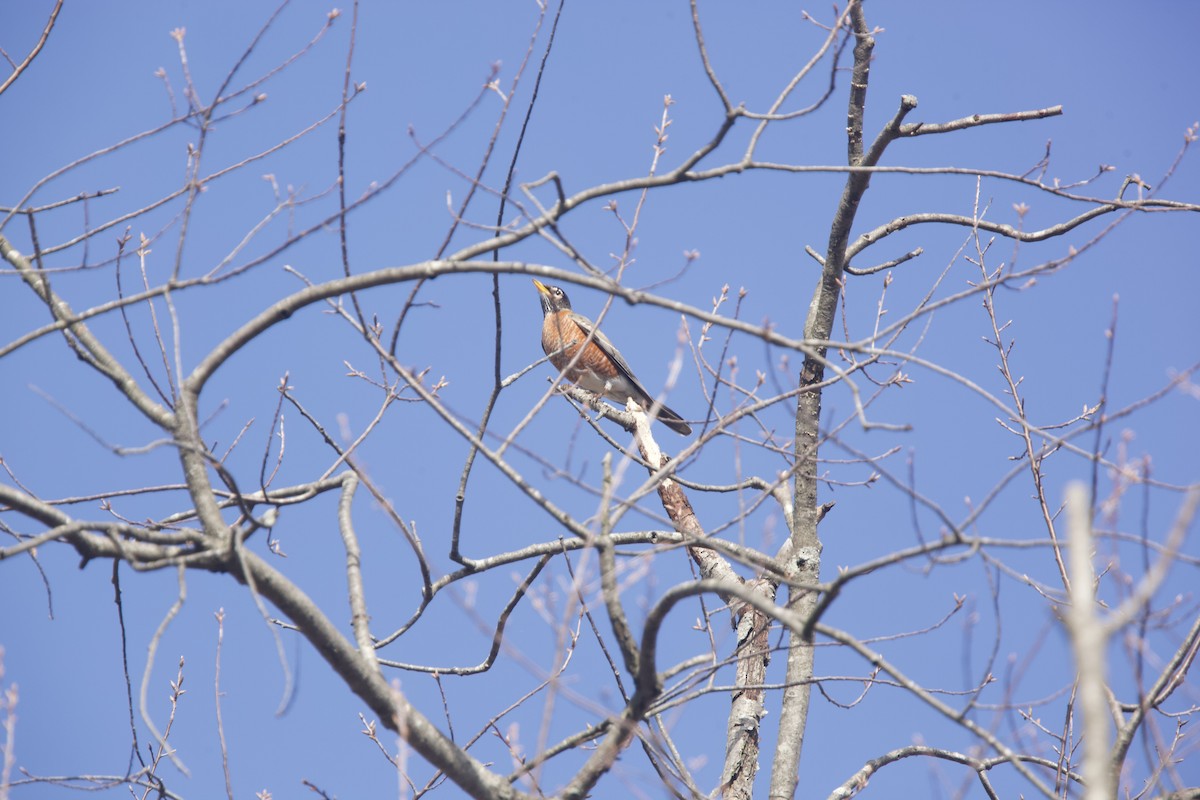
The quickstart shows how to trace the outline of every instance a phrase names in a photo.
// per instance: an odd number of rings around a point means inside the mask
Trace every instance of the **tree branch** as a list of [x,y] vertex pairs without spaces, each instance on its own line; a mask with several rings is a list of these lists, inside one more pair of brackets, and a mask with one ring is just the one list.
[[904,125],[899,129],[900,136],[911,137],[929,134],[946,133],[989,124],[1042,119],[1048,117],[1061,115],[1063,111],[1061,104],[1047,108],[1010,113],[978,114],[944,123],[912,123]]

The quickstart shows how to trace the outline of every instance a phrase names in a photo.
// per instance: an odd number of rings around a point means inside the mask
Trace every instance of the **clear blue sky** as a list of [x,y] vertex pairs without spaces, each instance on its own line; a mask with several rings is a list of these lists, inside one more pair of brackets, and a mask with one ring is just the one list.
[[[1064,105],[1062,117],[896,142],[883,164],[1030,171],[1053,144],[1046,178],[1072,184],[1111,164],[1113,171],[1083,192],[1109,198],[1128,173],[1157,187],[1200,113],[1194,46],[1200,6],[1168,2],[869,2],[868,19],[879,27],[866,124],[872,136],[909,93],[921,100],[909,122]],[[224,607],[223,705],[235,795],[308,796],[302,778],[341,798],[393,795],[397,779],[359,730],[362,707],[306,644],[284,633],[284,651],[299,684],[286,715],[273,715],[285,688],[272,637],[243,589],[224,576],[188,575],[188,601],[161,644],[148,697],[159,725],[179,657],[187,658],[185,695],[172,740],[192,774],[167,785],[189,799],[224,793],[213,711],[214,612]],[[184,80],[172,29],[185,28],[190,71],[203,98],[210,96],[274,7],[267,3],[163,1],[68,4],[38,61],[0,100],[0,205],[11,205],[53,169],[170,119],[162,67],[181,105]],[[1129,219],[1100,246],[1030,290],[999,295],[1035,421],[1064,421],[1097,400],[1114,295],[1121,297],[1109,404],[1123,408],[1198,360],[1196,215],[1150,214]],[[673,98],[665,168],[711,139],[720,109],[699,64],[686,3],[568,2],[517,167],[519,182],[557,171],[567,191],[646,173],[665,94]],[[128,762],[129,726],[108,563],[78,567],[70,550],[41,548],[41,572],[25,557],[0,565],[0,632],[6,682],[20,685],[15,764],[38,775],[119,774]],[[824,251],[842,176],[754,173],[652,194],[638,226],[636,256],[623,281],[705,309],[724,284],[747,290],[740,317],[797,337],[818,271],[803,247]],[[362,4],[352,75],[367,88],[349,107],[347,193],[351,200],[392,175],[428,142],[469,105],[494,64],[506,94],[527,47],[537,7],[532,3],[366,3]],[[80,367],[59,338],[47,337],[0,361],[0,456],[29,490],[47,500],[178,480],[178,462],[168,448],[117,458],[62,416],[48,394],[109,442],[136,448],[157,438],[102,379]],[[206,434],[223,450],[255,419],[231,467],[253,487],[284,372],[304,404],[339,435],[358,436],[378,410],[378,396],[345,365],[375,376],[379,367],[346,327],[313,306],[230,361],[205,394]],[[997,409],[927,371],[910,368],[913,383],[871,408],[878,421],[912,424],[908,434],[847,429],[846,442],[873,455],[900,448],[885,464],[904,479],[911,458],[920,489],[958,520],[1009,470],[1020,443],[996,424]],[[975,683],[994,625],[985,573],[976,562],[960,568],[899,568],[869,579],[839,599],[828,621],[867,637],[932,626],[962,594],[984,627],[965,645],[963,614],[929,637],[896,642],[887,652],[916,676],[957,691]],[[313,200],[274,220],[232,262],[242,264],[335,209],[336,118],[292,148],[209,185],[182,258],[185,277],[213,270],[275,206],[270,182]],[[360,460],[405,520],[414,522],[435,567],[448,570],[449,523],[465,445],[439,437],[434,415],[399,403],[360,452]],[[477,420],[491,381],[490,278],[444,277],[426,287],[400,360],[449,381],[442,397],[466,419]],[[817,45],[820,34],[790,3],[700,4],[712,61],[732,99],[761,112]],[[913,742],[966,748],[956,729],[881,686],[851,712],[816,698],[800,796],[823,796],[871,756]],[[349,6],[327,35],[294,65],[262,86],[267,99],[210,136],[202,173],[236,163],[336,109],[351,27]],[[459,175],[426,158],[349,219],[354,270],[418,263],[435,255],[467,186]],[[244,320],[301,285],[285,265],[319,282],[342,274],[336,234],[323,231],[222,289],[179,296],[184,371]],[[90,225],[136,208],[182,184],[193,129],[182,128],[69,173],[38,190],[34,205],[119,186],[119,194],[87,204]],[[823,528],[825,575],[939,534],[939,520],[882,484],[826,490],[839,505]],[[597,509],[563,474],[598,484],[604,447],[556,397],[519,439],[515,462],[554,500],[583,518]],[[462,585],[385,657],[428,664],[477,663],[488,649],[467,608],[490,620],[527,565]],[[1197,397],[1178,391],[1108,433],[1168,485],[1200,480]],[[345,624],[344,574],[331,497],[278,526],[287,572]],[[363,491],[357,507],[377,635],[399,626],[416,606],[418,579],[398,532]],[[473,479],[463,548],[480,556],[559,536],[555,525],[484,466]],[[922,245],[926,254],[896,270],[886,305],[901,315],[950,267],[938,296],[961,290],[980,273],[957,252],[968,231],[917,226],[865,257],[872,264]],[[1003,394],[976,298],[914,326],[898,344]],[[977,187],[971,177],[876,176],[854,233],[908,212],[971,213]],[[613,303],[605,326],[654,392],[675,353],[679,316],[659,308]],[[833,100],[818,115],[771,130],[760,149],[764,161],[844,164],[845,72]],[[537,683],[537,670],[509,654],[485,677],[443,681],[460,739]],[[1001,591],[1007,606],[997,672],[1035,652],[1052,663],[1063,642],[1045,601],[1007,577]],[[148,640],[178,593],[174,572],[133,575],[122,573],[135,699]],[[300,49],[322,27],[329,6],[298,0],[285,9],[232,84],[238,87]],[[112,296],[116,228],[51,260],[50,266],[102,265],[54,279],[77,310]],[[504,276],[504,375],[539,358],[537,297],[526,276]],[[677,717],[676,739],[706,788],[715,785],[724,741],[723,695]],[[555,640],[540,614],[561,614],[566,570],[554,563],[508,637],[539,668],[551,662]],[[978,190],[989,219],[1017,224],[1013,203],[1027,203],[1026,228],[1044,227],[1079,212],[1081,206],[987,180]],[[699,457],[685,475],[721,484],[750,473],[773,477],[784,461],[725,439]],[[562,232],[602,270],[625,245],[621,227],[598,203],[570,217]],[[492,92],[436,153],[457,170],[474,173],[501,105]],[[974,532],[1011,539],[1044,536],[1023,475]],[[287,456],[277,486],[310,480],[333,460],[315,432],[289,410]],[[953,767],[917,764],[882,772],[871,789],[943,796],[963,778]],[[176,204],[136,219],[130,233],[155,237],[147,268],[155,283],[171,270],[179,237]],[[1116,527],[1161,536],[1179,501],[1175,492],[1133,489]],[[16,278],[0,274],[0,347],[47,320]],[[995,243],[988,260],[1027,266],[1064,255],[1100,231],[1103,221],[1041,246]],[[38,0],[5,8],[0,45],[19,61],[52,4]],[[612,706],[611,678],[588,637],[567,676],[570,691]],[[546,390],[543,365],[502,396],[493,427],[503,436]],[[666,555],[626,596],[634,610],[688,575],[683,554]],[[850,283],[851,339],[866,336],[883,284],[878,275]],[[721,534],[759,547],[786,534],[779,516],[767,506]],[[526,75],[484,182],[500,185],[533,82]],[[703,414],[702,385],[689,356],[668,401],[687,418]],[[393,675],[422,711],[442,723],[442,698],[427,675]],[[781,354],[735,336],[740,379],[778,366]],[[85,214],[79,206],[43,217],[42,246],[79,235]],[[1200,201],[1200,171],[1191,152],[1160,195]],[[365,293],[365,311],[391,325],[408,286]],[[673,615],[672,660],[695,652],[694,605]],[[115,502],[116,514],[159,517],[183,503],[177,496]],[[1090,477],[1086,461],[1064,455],[1047,466],[1054,499],[1069,479]],[[703,522],[716,526],[738,512],[732,495],[697,499]],[[534,241],[504,256],[570,269],[561,253]],[[1195,608],[1193,566],[1175,569],[1167,596]],[[1052,579],[1046,553],[1004,555],[1013,570]],[[527,752],[536,749],[541,701],[513,719]],[[824,651],[818,674],[863,676],[861,661]],[[94,326],[125,357],[124,324],[110,314]],[[830,478],[850,483],[868,478],[867,465],[829,463]],[[1018,692],[1031,702],[1062,685],[1032,674]],[[468,220],[490,226],[497,210],[492,195],[477,197]],[[849,394],[829,394],[829,425],[851,415]],[[593,317],[607,298],[576,288],[575,307]],[[24,252],[31,250],[25,222],[13,219],[2,230]],[[763,417],[784,439],[793,422],[784,406]],[[652,504],[622,529],[662,526]],[[507,772],[506,754],[487,736],[480,752]],[[564,712],[548,740],[573,732],[581,719]],[[854,699],[861,683],[829,683],[840,703]],[[622,779],[653,784],[639,755]],[[812,102],[825,78],[804,84],[797,102]],[[1181,771],[1200,783],[1195,744]],[[48,796],[45,786],[14,790],[16,799]],[[94,501],[74,508],[91,519],[106,515]],[[485,234],[461,227],[455,247]],[[636,196],[620,196],[620,213],[631,214]],[[778,380],[794,383],[797,356]],[[131,258],[121,278],[141,282]]]

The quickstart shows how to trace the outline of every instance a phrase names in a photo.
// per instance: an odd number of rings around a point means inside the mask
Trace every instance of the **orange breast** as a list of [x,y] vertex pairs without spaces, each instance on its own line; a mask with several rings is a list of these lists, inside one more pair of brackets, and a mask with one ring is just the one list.
[[[549,355],[551,363],[561,371],[565,371],[569,364],[574,360],[587,337],[586,333],[571,319],[571,312],[565,310],[545,316],[543,324],[542,339],[543,351]],[[565,376],[573,382],[592,383],[586,378],[595,377],[611,378],[617,374],[617,370],[600,346],[593,340]]]

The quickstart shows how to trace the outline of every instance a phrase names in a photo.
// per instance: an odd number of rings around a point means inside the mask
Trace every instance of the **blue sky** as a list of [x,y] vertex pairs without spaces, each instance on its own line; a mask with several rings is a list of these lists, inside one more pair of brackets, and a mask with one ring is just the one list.
[[[1045,179],[1071,183],[1114,169],[1080,192],[1107,199],[1130,173],[1158,187],[1200,114],[1192,42],[1200,13],[1193,4],[1158,3],[925,2],[868,4],[878,32],[867,113],[868,137],[892,116],[903,93],[920,98],[909,122],[1063,105],[1063,116],[895,142],[882,164],[1028,172],[1051,150]],[[191,772],[168,785],[190,799],[224,792],[214,717],[215,611],[226,611],[221,685],[235,796],[300,796],[304,778],[340,798],[395,793],[396,776],[359,731],[362,707],[304,642],[284,632],[280,641],[298,685],[285,714],[275,716],[285,684],[272,635],[243,589],[225,577],[189,573],[187,602],[160,645],[148,695],[158,725],[182,654],[187,689],[172,740]],[[68,5],[33,68],[2,96],[0,205],[11,205],[54,169],[171,118],[161,67],[181,105],[184,78],[172,30],[185,27],[189,69],[201,96],[209,99],[274,7],[263,3],[172,1]],[[1069,419],[1099,395],[1114,297],[1120,297],[1108,403],[1118,409],[1152,393],[1197,361],[1195,214],[1142,214],[1126,220],[1098,246],[1028,289],[997,294],[1032,418],[1040,425]],[[557,171],[567,192],[647,172],[666,94],[672,97],[665,169],[712,138],[721,110],[699,64],[686,3],[567,3],[517,166],[519,183]],[[5,682],[20,685],[15,763],[37,775],[120,774],[129,759],[129,727],[109,564],[79,565],[67,548],[45,547],[38,567],[25,557],[0,565]],[[723,285],[746,290],[739,317],[797,337],[818,270],[803,248],[824,249],[843,176],[754,172],[650,194],[623,282],[707,310]],[[347,197],[387,180],[469,106],[496,63],[499,90],[508,94],[536,22],[535,3],[362,4],[351,76],[366,87],[348,109]],[[920,678],[956,691],[973,685],[996,637],[989,574],[1005,603],[995,672],[1038,664],[1016,687],[1030,703],[1062,688],[1063,638],[1045,600],[1012,576],[1054,577],[1046,550],[1001,552],[1007,575],[979,565],[892,567],[853,585],[832,608],[828,622],[868,638],[927,628],[966,596],[968,609],[928,635],[887,644],[888,655]],[[154,442],[157,433],[51,335],[0,359],[5,408],[0,453],[21,484],[45,499],[179,481],[177,457],[167,447],[116,457],[61,414],[48,395],[108,442],[134,448]],[[221,453],[253,421],[228,464],[244,485],[255,485],[284,373],[300,401],[342,439],[361,434],[379,409],[378,391],[347,368],[375,377],[380,367],[347,326],[314,305],[243,350],[219,371],[204,396],[205,434]],[[846,426],[846,447],[888,456],[881,464],[960,520],[1011,468],[1020,443],[997,424],[994,406],[927,370],[905,367],[913,382],[870,407],[874,420],[912,425],[904,434]],[[288,148],[209,184],[180,259],[185,277],[257,258],[335,210],[336,117]],[[459,173],[475,173],[501,107],[500,95],[492,91],[445,141],[348,220],[354,271],[417,263],[437,253],[468,186]],[[453,498],[467,448],[421,406],[397,402],[359,452],[360,464],[421,536],[434,568],[445,571]],[[458,415],[477,421],[492,382],[491,278],[457,274],[428,283],[401,340],[400,361],[448,380],[441,397]],[[894,690],[879,686],[850,711],[817,699],[802,768],[802,796],[823,796],[870,757],[913,742],[967,748],[959,730]],[[217,127],[205,146],[203,174],[234,164],[330,114],[339,103],[351,28],[349,7],[310,52],[262,85],[264,101]],[[700,5],[712,62],[733,100],[763,111],[823,36],[791,3]],[[33,195],[35,205],[118,186],[115,194],[38,217],[43,247],[143,205],[182,185],[195,130],[183,126],[59,176]],[[185,372],[240,324],[283,295],[342,273],[336,232],[329,228],[289,248],[234,282],[176,296]],[[832,446],[824,498],[839,502],[823,529],[825,575],[940,534],[938,518],[883,483],[857,487],[874,469]],[[442,680],[458,736],[472,735],[493,711],[533,688],[556,650],[552,622],[569,603],[566,569],[557,560],[543,573],[505,640],[513,647],[487,676]],[[959,176],[876,175],[854,234],[907,212],[971,213],[977,195],[991,220],[1043,227],[1080,212],[1081,205],[998,181]],[[583,519],[597,512],[597,498],[574,484],[598,485],[605,446],[555,397],[519,437],[512,459],[546,495]],[[490,620],[531,565],[518,565],[455,587],[385,658],[430,664],[477,663],[489,645],[472,620]],[[944,297],[979,279],[965,229],[915,225],[864,256],[876,264],[921,245],[925,254],[895,270],[885,304],[895,320],[930,290]],[[1154,479],[1173,486],[1197,482],[1197,396],[1174,390],[1148,410],[1111,426],[1107,453],[1149,459]],[[486,464],[473,475],[463,548],[480,556],[558,537],[560,529]],[[362,490],[356,503],[376,635],[394,630],[415,608],[417,577],[403,538]],[[343,555],[329,495],[277,526],[288,573],[345,624]],[[920,320],[896,344],[1003,395],[977,297]],[[679,349],[680,316],[658,307],[613,302],[604,325],[653,392]],[[765,161],[844,164],[845,72],[832,101],[816,115],[770,129],[758,153]],[[114,296],[113,253],[122,225],[53,258],[56,286],[79,310]],[[135,697],[149,639],[179,592],[175,573],[130,574],[121,576]],[[302,48],[323,26],[330,7],[300,0],[287,7],[233,80],[239,87]],[[726,697],[718,695],[670,717],[685,757],[710,789],[721,764]],[[537,299],[527,275],[503,275],[503,375],[539,359]],[[727,437],[704,449],[683,474],[705,484],[785,469],[785,459]],[[977,534],[1025,540],[1045,536],[1027,476],[1017,477],[978,524]],[[597,202],[566,219],[562,233],[605,271],[625,245],[621,224]],[[1181,499],[1171,488],[1133,486],[1109,525],[1161,539]],[[276,486],[311,480],[334,460],[311,426],[287,409],[288,450]],[[947,796],[966,779],[951,766],[911,763],[881,771],[870,789]],[[162,281],[179,253],[178,203],[131,220],[131,234],[152,237],[148,280]],[[47,321],[16,277],[0,274],[0,347]],[[1040,245],[993,244],[988,261],[1026,267],[1065,255],[1102,230],[1103,221]],[[611,708],[613,685],[593,640],[584,635],[564,687]],[[800,361],[742,335],[728,341],[744,384],[760,369],[788,386]],[[549,367],[540,366],[500,396],[492,431],[503,437],[544,394]],[[637,614],[689,572],[683,553],[661,555],[625,596]],[[845,309],[853,341],[869,333],[884,284],[880,274],[850,282]],[[30,1],[7,9],[2,46],[15,59],[37,36],[50,4]],[[483,183],[501,185],[533,83],[524,76]],[[769,504],[720,534],[771,551],[786,529]],[[705,384],[688,351],[668,401],[687,418],[703,416]],[[113,501],[116,513],[139,520],[187,507],[177,492]],[[414,704],[441,723],[443,699],[427,675],[394,673]],[[1091,474],[1087,461],[1061,453],[1046,464],[1050,497]],[[1159,196],[1196,203],[1200,182],[1194,151],[1185,157]],[[404,284],[362,294],[365,311],[391,326],[410,289]],[[675,612],[668,641],[679,660],[696,652],[695,606]],[[1195,562],[1175,568],[1163,596],[1195,614]],[[716,528],[739,512],[732,493],[695,498],[703,523]],[[654,781],[643,761],[628,755],[603,797]],[[562,253],[535,239],[502,256],[572,270]],[[536,750],[542,699],[501,723]],[[238,248],[277,202],[268,176],[304,200]],[[861,678],[862,662],[826,648],[817,673]],[[105,315],[93,327],[122,357],[132,358],[119,316]],[[852,417],[849,393],[831,390],[824,405],[829,426]],[[466,217],[476,226],[494,224],[495,197],[481,193]],[[645,500],[623,530],[663,526],[661,511]],[[562,710],[545,735],[551,743],[579,728],[581,715]],[[607,297],[575,287],[574,307],[594,318]],[[752,125],[739,126],[714,164],[739,156]],[[31,249],[27,225],[14,218],[2,230],[24,253]],[[786,440],[792,414],[776,405],[762,419]],[[508,754],[488,735],[479,752],[506,772]],[[825,87],[825,73],[800,88],[795,105],[810,103]],[[1110,554],[1137,576],[1141,552],[1119,547]],[[862,681],[828,683],[841,703],[858,696]],[[152,350],[148,312],[137,308],[130,319]],[[464,224],[450,250],[486,236]],[[1181,772],[1200,783],[1194,742]],[[72,508],[88,519],[106,516],[95,500]],[[121,279],[140,284],[135,260],[128,256]],[[638,197],[622,194],[617,208],[628,220]],[[13,797],[44,797],[46,787],[16,788]],[[550,787],[570,773],[556,764],[545,776]]]

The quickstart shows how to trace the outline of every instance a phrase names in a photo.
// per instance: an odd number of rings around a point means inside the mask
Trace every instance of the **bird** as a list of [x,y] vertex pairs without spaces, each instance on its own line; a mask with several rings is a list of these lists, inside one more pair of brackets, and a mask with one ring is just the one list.
[[544,316],[542,329],[541,344],[550,361],[567,379],[600,396],[615,400],[623,404],[632,399],[648,413],[653,410],[656,418],[672,430],[685,437],[693,431],[678,413],[660,403],[655,410],[655,402],[635,375],[625,359],[604,333],[597,329],[592,321],[573,310],[567,294],[558,286],[547,285],[534,278]]

